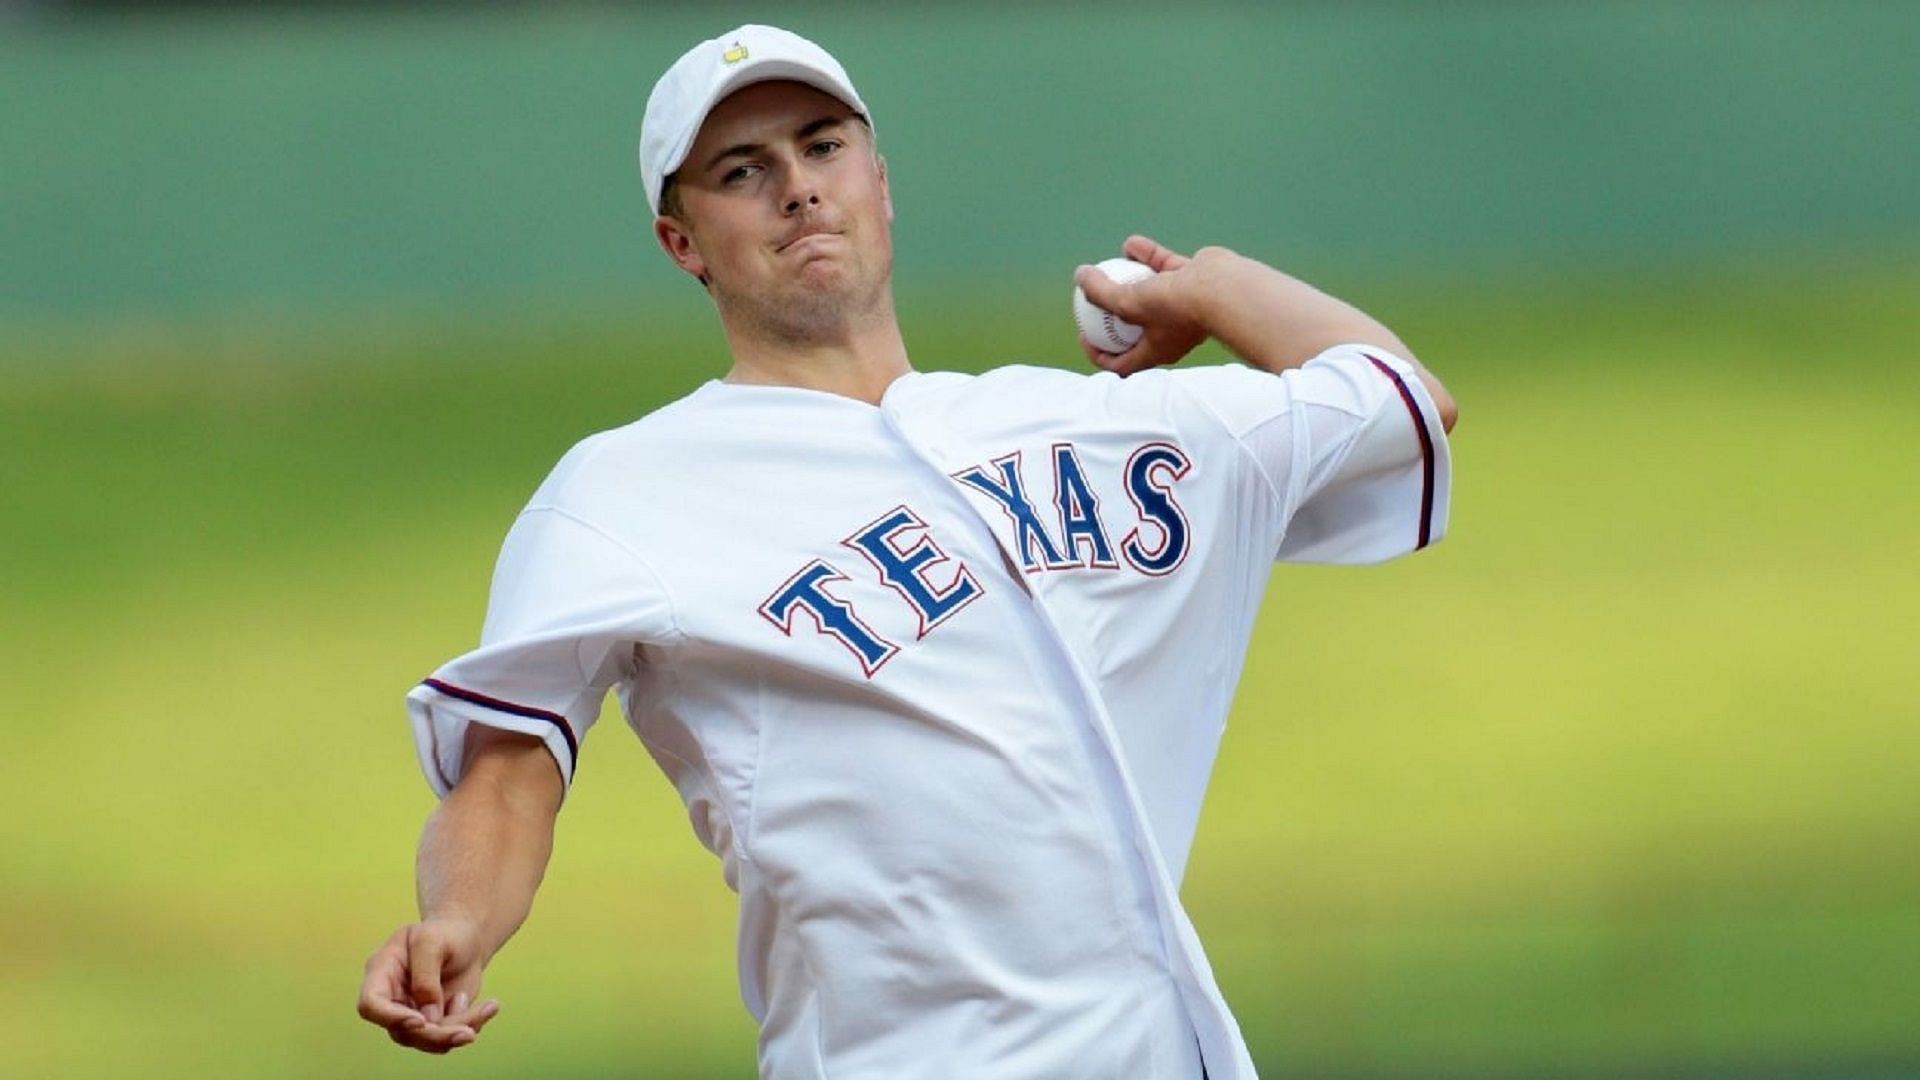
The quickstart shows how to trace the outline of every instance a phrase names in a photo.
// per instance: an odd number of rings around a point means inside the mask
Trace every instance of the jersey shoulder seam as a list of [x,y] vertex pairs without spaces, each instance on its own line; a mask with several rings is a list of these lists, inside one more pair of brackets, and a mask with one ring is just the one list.
[[678,617],[678,606],[668,581],[650,562],[630,545],[606,529],[575,512],[555,503],[542,503],[527,506],[521,513],[522,517],[537,513],[551,513],[572,522],[605,540],[637,563],[657,584],[666,600],[668,620],[675,635],[684,641],[687,636]]
[[[1181,379],[1168,379],[1169,385],[1186,400],[1195,405],[1225,432],[1246,462],[1260,477],[1276,505],[1285,506],[1285,499],[1262,463],[1232,426],[1201,396],[1186,388]],[[1291,406],[1287,412],[1262,422],[1257,428],[1291,415]]]

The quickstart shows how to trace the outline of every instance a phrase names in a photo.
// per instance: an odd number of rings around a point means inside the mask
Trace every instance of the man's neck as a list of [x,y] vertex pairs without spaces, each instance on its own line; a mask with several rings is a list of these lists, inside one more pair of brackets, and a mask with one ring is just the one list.
[[844,332],[828,339],[802,343],[764,340],[727,327],[727,338],[734,362],[724,381],[743,384],[790,386],[838,394],[877,405],[888,386],[911,367],[897,321],[890,308],[847,326]]

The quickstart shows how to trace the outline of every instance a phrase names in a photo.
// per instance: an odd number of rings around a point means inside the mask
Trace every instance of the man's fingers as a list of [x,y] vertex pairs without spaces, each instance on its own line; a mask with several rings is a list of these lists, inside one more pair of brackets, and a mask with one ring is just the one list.
[[404,959],[407,938],[409,927],[403,926],[398,929],[370,955],[365,967],[368,971],[391,962],[396,957]]
[[1124,353],[1108,357],[1103,365],[1106,369],[1124,377],[1146,368],[1165,362],[1151,359],[1148,342],[1144,338]]
[[[480,978],[477,971],[458,971],[457,959],[450,957],[446,936],[416,924],[401,929],[369,959],[359,1001],[360,1016],[384,1028],[394,1043],[428,1053],[443,1054],[476,1041],[480,1028],[498,1012],[498,1002],[490,999],[476,1005],[471,998]],[[443,982],[450,963],[456,966],[456,977]]]
[[1204,335],[1189,336],[1177,329],[1156,329],[1150,327],[1134,345],[1123,353],[1105,356],[1095,363],[1104,369],[1124,377],[1155,367],[1178,363],[1204,339]]
[[477,1037],[477,1031],[470,1026],[415,1022],[395,1026],[388,1029],[390,1038],[398,1044],[429,1053],[444,1054],[455,1048],[471,1044]]
[[399,999],[406,984],[404,937],[401,931],[374,953],[368,960],[358,999],[358,1012],[364,1019],[386,1028],[409,1018],[424,1019],[418,1011]]
[[1115,284],[1095,267],[1090,264],[1081,264],[1074,270],[1074,282],[1090,300],[1097,304],[1114,289]]
[[463,1026],[470,1029],[477,1034],[499,1011],[499,1004],[497,1000],[489,999],[472,1005],[458,1012],[448,1014],[442,1021],[442,1025],[455,1026]]
[[443,1042],[424,1039],[416,1031],[394,1029],[389,1031],[391,1040],[399,1045],[429,1053],[444,1054],[451,1050],[452,1046]]
[[[1168,354],[1165,347],[1156,340],[1150,330],[1130,348],[1118,354],[1103,351],[1083,337],[1077,338],[1083,353],[1091,364],[1099,369],[1124,376],[1151,367],[1174,362],[1184,352]],[[1121,318],[1134,321],[1123,308],[1101,304]],[[1104,280],[1104,276],[1096,269],[1089,269],[1094,279]],[[1089,292],[1089,298],[1100,304],[1099,298]],[[1126,286],[1112,286],[1119,289]]]
[[1125,376],[1136,369],[1142,350],[1146,343],[1144,338],[1129,349],[1117,354],[1103,351],[1083,337],[1078,339],[1083,352],[1090,363],[1101,370]]
[[430,1023],[439,1021],[443,999],[441,975],[444,947],[437,935],[425,931],[417,924],[409,928],[407,939],[407,966],[409,974],[408,988],[413,1002]]
[[1097,306],[1128,321],[1138,321],[1137,303],[1130,291],[1130,286],[1113,281],[1095,266],[1083,265],[1076,268],[1074,280],[1089,300]]
[[1104,369],[1110,365],[1113,355],[1103,351],[1083,337],[1079,337],[1078,341],[1087,360],[1093,365]]
[[369,993],[364,987],[358,1003],[358,1013],[363,1019],[382,1027],[388,1027],[407,1022],[425,1022],[424,1016],[416,1010],[393,1000],[385,993]]
[[1159,273],[1178,269],[1188,262],[1188,258],[1143,235],[1136,234],[1128,237],[1121,248],[1127,257],[1150,266]]

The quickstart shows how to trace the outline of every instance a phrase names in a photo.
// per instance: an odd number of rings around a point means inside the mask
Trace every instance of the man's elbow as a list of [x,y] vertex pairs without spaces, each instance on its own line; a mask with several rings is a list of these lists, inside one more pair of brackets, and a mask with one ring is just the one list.
[[540,737],[474,723],[468,728],[460,783],[456,786],[454,795],[462,795],[462,789],[479,789],[517,813],[548,820],[557,815],[566,787],[557,762]]
[[1419,378],[1434,404],[1445,432],[1451,433],[1457,421],[1458,407],[1453,397],[1443,384],[1427,370],[1422,367],[1419,371]]

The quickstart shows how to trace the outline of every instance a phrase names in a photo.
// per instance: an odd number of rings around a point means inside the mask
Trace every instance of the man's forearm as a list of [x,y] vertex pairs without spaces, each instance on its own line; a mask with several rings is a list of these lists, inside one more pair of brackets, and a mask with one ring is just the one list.
[[515,790],[498,778],[483,771],[469,774],[429,817],[421,839],[417,862],[417,887],[422,919],[456,921],[474,927],[483,958],[493,955],[525,920],[551,853],[555,809],[542,794]]
[[1218,261],[1204,288],[1200,319],[1207,333],[1247,364],[1275,373],[1300,366],[1327,349],[1342,344],[1374,345],[1411,363],[1437,406],[1444,426],[1451,429],[1457,411],[1452,397],[1394,332],[1361,310],[1281,271],[1250,258],[1238,256]]
[[1358,309],[1256,259],[1239,256],[1221,263],[1206,283],[1202,321],[1209,334],[1246,363],[1272,372],[1297,367],[1329,347],[1347,343],[1372,344],[1412,361],[1410,350],[1388,328]]

